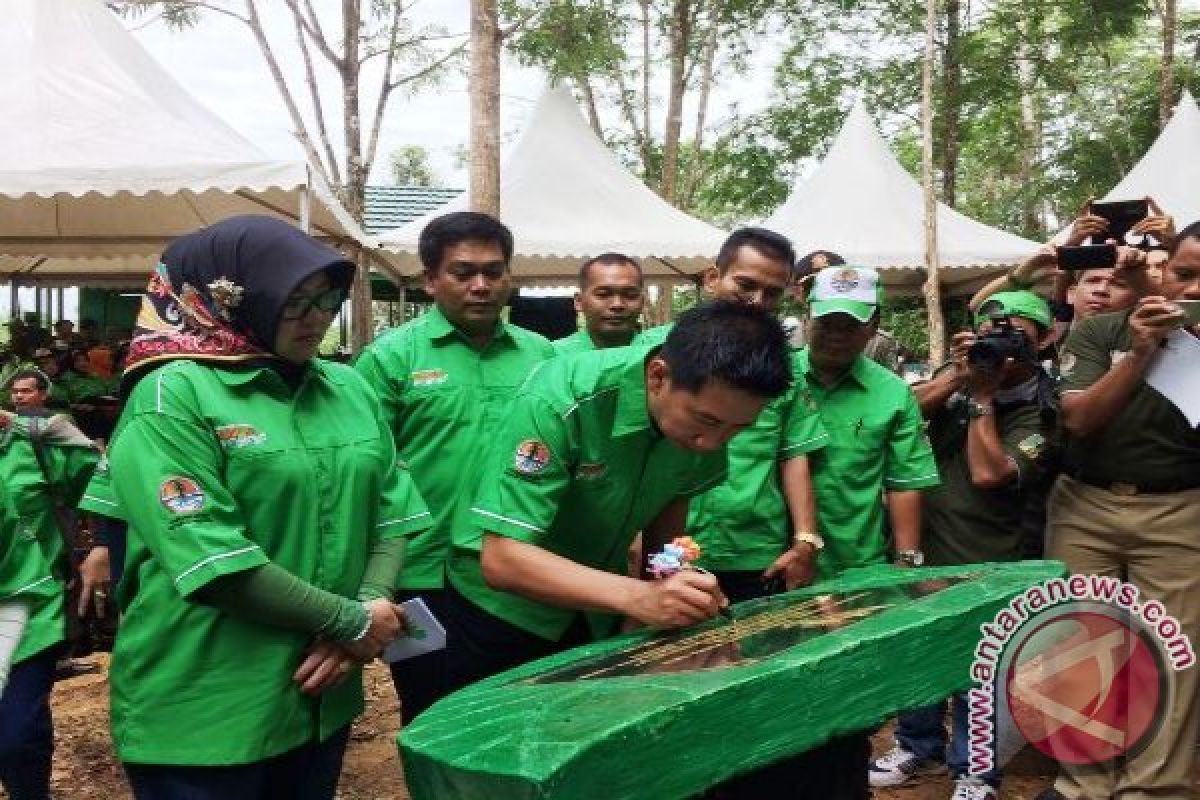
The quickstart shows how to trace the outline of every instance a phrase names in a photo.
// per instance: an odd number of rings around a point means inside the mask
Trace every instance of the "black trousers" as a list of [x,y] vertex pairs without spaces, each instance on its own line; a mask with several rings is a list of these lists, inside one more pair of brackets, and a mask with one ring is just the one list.
[[[401,704],[402,723],[407,726],[416,715],[424,711],[449,692],[446,669],[447,650],[443,649],[394,663],[389,665],[394,685]],[[426,589],[422,590],[398,592],[396,602],[404,602],[418,597],[422,598],[436,619],[446,627],[446,589]],[[451,633],[447,627],[448,647]]]

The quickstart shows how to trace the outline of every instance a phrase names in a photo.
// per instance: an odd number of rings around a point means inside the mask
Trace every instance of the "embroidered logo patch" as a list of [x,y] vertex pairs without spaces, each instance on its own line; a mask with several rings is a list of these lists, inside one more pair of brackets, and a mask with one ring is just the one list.
[[859,275],[857,271],[852,269],[846,269],[837,273],[831,280],[830,284],[832,288],[839,292],[850,292],[859,288]]
[[533,475],[542,472],[551,460],[551,454],[549,448],[543,443],[537,440],[530,439],[521,442],[516,451],[514,459],[514,467],[520,474]]
[[222,447],[228,450],[263,444],[266,440],[266,435],[251,425],[245,424],[231,424],[217,427],[215,433]]
[[197,512],[203,509],[206,501],[206,496],[198,484],[190,478],[176,476],[166,479],[160,486],[159,496],[161,504],[170,511],[177,514],[188,514]]
[[600,463],[581,463],[576,470],[576,479],[583,481],[591,481],[598,480],[606,475],[608,471],[608,464]]
[[1046,448],[1046,439],[1040,434],[1032,434],[1018,443],[1017,447],[1020,452],[1028,458],[1032,460],[1037,460],[1042,456]]
[[439,369],[425,369],[411,372],[410,378],[414,386],[428,386],[437,385],[445,382],[448,378],[448,374],[445,370]]

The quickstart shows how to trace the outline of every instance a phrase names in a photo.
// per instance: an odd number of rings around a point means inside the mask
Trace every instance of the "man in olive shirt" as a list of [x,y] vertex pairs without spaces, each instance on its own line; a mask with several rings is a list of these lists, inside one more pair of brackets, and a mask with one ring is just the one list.
[[[490,216],[472,212],[456,212],[433,219],[420,235],[419,251],[425,271],[425,285],[436,306],[419,318],[381,336],[359,358],[355,366],[379,395],[401,459],[406,460],[419,491],[433,513],[433,526],[410,541],[400,581],[401,600],[421,596],[436,616],[442,618],[444,569],[452,535],[467,524],[466,504],[475,488],[482,453],[504,420],[507,406],[521,382],[535,365],[555,354],[549,342],[537,334],[502,321],[500,315],[510,293],[513,240],[508,228]],[[444,650],[392,664],[393,677],[401,697],[405,722],[445,694]]]
[[[1192,223],[1174,241],[1162,276],[1161,295],[1142,297],[1131,311],[1095,316],[1076,326],[1066,344],[1061,362],[1063,419],[1068,438],[1064,470],[1049,498],[1048,554],[1065,562],[1072,572],[1113,576],[1132,582],[1140,591],[1140,604],[1157,599],[1178,622],[1191,643],[1200,641],[1200,443],[1200,435],[1180,409],[1146,382],[1146,375],[1169,337],[1199,336],[1197,325],[1180,332],[1185,316],[1175,300],[1200,300],[1200,223]],[[1083,798],[1132,797],[1195,798],[1192,763],[1200,722],[1197,669],[1193,667],[1167,673],[1171,702],[1153,741],[1141,752],[1108,769],[1065,769],[1047,797]],[[1122,247],[1119,265],[1130,270],[1144,269],[1144,255]]]
[[[1054,318],[1046,301],[1030,291],[1014,291],[992,295],[979,313],[978,333],[956,334],[950,364],[930,380],[913,388],[929,423],[929,433],[943,484],[925,492],[921,541],[929,564],[937,566],[1020,560],[1022,553],[1022,513],[1031,496],[1044,502],[1045,475],[1050,464],[1057,421],[1052,379],[1037,362],[1037,353],[1053,334]],[[896,732],[896,747],[872,763],[869,775],[873,787],[902,786],[920,773],[950,769],[956,783],[954,800],[995,800],[1001,778],[999,771],[976,777],[967,775],[968,710],[965,693],[952,697],[951,740],[947,749],[944,702],[900,714]]]
[[584,316],[585,326],[574,334],[553,343],[558,355],[628,345],[632,342],[638,331],[639,319],[645,303],[645,287],[641,266],[633,258],[617,253],[604,253],[585,262],[580,268],[579,287],[574,299],[575,311]]
[[450,680],[456,687],[581,642],[611,634],[621,615],[658,628],[684,627],[714,617],[727,602],[712,575],[688,570],[657,582],[626,577],[626,551],[638,530],[650,540],[667,541],[682,532],[689,498],[717,484],[725,475],[724,445],[736,432],[750,425],[769,399],[783,393],[790,383],[785,336],[777,321],[760,309],[739,304],[715,303],[685,312],[661,348],[619,348],[547,362],[523,386],[488,454],[468,525],[457,529],[449,570],[448,615]]

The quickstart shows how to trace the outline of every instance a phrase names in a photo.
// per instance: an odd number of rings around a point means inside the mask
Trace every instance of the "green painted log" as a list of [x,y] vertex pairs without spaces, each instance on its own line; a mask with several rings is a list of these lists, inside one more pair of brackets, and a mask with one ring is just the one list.
[[[1057,561],[912,570],[883,566],[848,572],[837,580],[771,598],[738,604],[735,623],[717,620],[676,635],[636,633],[585,646],[495,676],[449,696],[418,717],[399,738],[408,786],[414,800],[664,800],[689,797],[732,776],[813,748],[833,737],[874,727],[899,711],[937,701],[970,685],[969,669],[982,624],[991,621],[1000,608],[1025,588],[1066,573]],[[702,649],[692,643],[723,637],[737,642]],[[816,605],[827,611],[824,617],[796,610]],[[693,657],[667,663],[685,649]]]

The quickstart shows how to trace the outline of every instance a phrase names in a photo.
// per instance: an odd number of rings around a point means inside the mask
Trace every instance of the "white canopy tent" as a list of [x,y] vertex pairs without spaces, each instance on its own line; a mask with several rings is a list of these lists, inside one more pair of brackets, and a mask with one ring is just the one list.
[[[515,242],[513,273],[521,284],[573,283],[581,261],[609,250],[640,258],[648,278],[678,277],[680,272],[695,273],[710,264],[726,235],[722,231],[671,206],[625,169],[586,123],[569,91],[563,86],[547,88],[537,102],[517,143],[501,162],[500,217],[513,231]],[[399,253],[402,267],[411,274],[421,270],[416,254],[419,233],[434,216],[468,208],[465,194],[430,213],[396,229],[378,235],[384,247]]]
[[1169,122],[1143,157],[1115,187],[1105,196],[1104,201],[1127,200],[1151,196],[1166,213],[1172,215],[1180,228],[1200,219],[1200,158],[1196,157],[1200,149],[1200,108],[1190,93],[1185,90]]
[[[835,251],[852,264],[880,269],[887,287],[900,293],[918,291],[925,274],[924,204],[921,186],[894,157],[860,100],[851,110],[825,158],[809,177],[799,182],[785,202],[763,224],[790,237],[800,255],[818,249]],[[976,221],[939,202],[937,215],[938,243],[943,288],[953,294],[971,293],[989,276],[1000,271],[1003,266],[1015,264],[1039,246],[1035,243]]]
[[374,244],[326,189],[313,185],[304,162],[271,160],[193,98],[144,49],[99,0],[6,0],[0,34],[0,102],[5,121],[0,125],[0,282],[17,281],[24,285],[73,285],[143,286],[157,256],[172,238],[228,216],[245,213],[271,214],[303,226],[336,245]]

